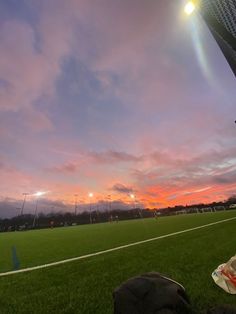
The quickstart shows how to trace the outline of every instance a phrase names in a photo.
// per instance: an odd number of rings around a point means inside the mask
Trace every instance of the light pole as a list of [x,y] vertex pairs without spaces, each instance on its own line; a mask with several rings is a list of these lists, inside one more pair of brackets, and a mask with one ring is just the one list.
[[[16,207],[17,212],[19,212],[21,209],[21,207]],[[19,216],[20,218],[20,215]]]
[[135,208],[133,208],[135,211],[136,204],[135,199],[135,195],[134,194],[130,194],[130,198],[131,198],[133,202],[133,207]]
[[33,224],[33,228],[35,228],[36,219],[38,207],[38,198],[36,198],[35,209],[34,217]]
[[75,204],[74,211],[76,217],[77,214],[77,202],[78,194],[74,194],[75,200]]
[[38,209],[38,201],[39,197],[45,194],[45,192],[38,192],[34,194],[36,197],[35,210],[33,223],[32,227],[33,225],[33,229],[35,226],[36,220]]
[[91,205],[91,200],[93,197],[93,193],[90,192],[88,195],[90,200],[90,210],[89,208],[90,216],[90,224],[92,224],[92,219],[91,208],[92,210]]
[[22,193],[23,197],[24,196],[22,205],[21,210],[20,216],[21,215],[22,216],[24,212],[24,205],[25,207],[26,197],[30,194],[28,193]]
[[109,196],[109,209],[110,213],[112,209],[112,199],[110,194]]
[[[130,194],[131,199],[133,199],[134,209],[135,210],[137,206],[136,202],[136,198],[135,194]],[[142,218],[142,214],[140,210],[140,209],[137,208],[138,213],[140,217],[141,218]]]
[[134,194],[130,194],[131,199],[133,200],[133,205],[135,209],[136,204],[135,203],[135,195]]
[[111,195],[109,195],[107,196],[108,202],[107,206],[108,205],[107,209],[108,207],[108,221],[110,221],[111,216],[110,218],[111,208]]

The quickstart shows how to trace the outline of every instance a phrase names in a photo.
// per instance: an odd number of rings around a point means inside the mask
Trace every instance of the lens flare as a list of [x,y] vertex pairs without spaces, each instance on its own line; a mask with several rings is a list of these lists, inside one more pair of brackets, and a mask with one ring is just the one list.
[[195,4],[191,1],[190,1],[185,5],[184,10],[184,11],[187,15],[191,15],[195,10]]

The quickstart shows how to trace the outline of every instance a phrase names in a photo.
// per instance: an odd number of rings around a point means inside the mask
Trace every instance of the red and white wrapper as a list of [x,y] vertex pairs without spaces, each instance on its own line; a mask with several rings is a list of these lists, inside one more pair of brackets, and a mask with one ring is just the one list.
[[234,256],[226,263],[219,265],[216,270],[212,273],[212,277],[216,284],[229,294],[236,294],[236,256]]

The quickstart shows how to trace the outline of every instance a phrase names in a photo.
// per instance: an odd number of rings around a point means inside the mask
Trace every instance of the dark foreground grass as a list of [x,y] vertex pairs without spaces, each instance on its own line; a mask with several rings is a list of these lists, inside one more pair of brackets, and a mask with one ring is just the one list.
[[[210,275],[216,266],[230,258],[236,252],[236,220],[217,225],[149,243],[134,247],[130,247],[119,251],[51,268],[0,278],[0,313],[112,313],[112,291],[123,281],[135,275],[151,271],[159,271],[181,282],[186,288],[191,298],[192,303],[197,310],[217,304],[227,303],[236,305],[236,297],[227,294],[213,283]],[[98,251],[105,246],[117,245],[161,234],[166,234],[177,230],[181,230],[234,216],[235,212],[173,217],[162,219],[156,222],[152,220],[129,222],[111,225],[84,226],[84,231],[80,227],[72,229],[75,233],[84,233],[84,243],[88,243],[90,251]],[[35,240],[36,233],[14,234],[14,240],[19,241],[18,236],[25,237],[25,241],[30,244],[29,236],[33,235],[31,242]],[[39,264],[37,260],[29,250],[22,250],[27,258],[25,263],[32,258],[32,264]],[[86,242],[86,232],[97,236],[93,240],[93,246],[89,244],[91,240],[89,234]],[[59,230],[38,231],[42,238],[45,233],[56,231],[60,235]],[[75,249],[80,246],[76,244],[73,236],[70,244]],[[64,256],[67,249],[63,247],[57,257]],[[1,248],[5,242],[11,234],[7,234],[1,241]],[[67,241],[69,241],[69,229],[60,230],[66,234]],[[64,243],[62,234],[58,240],[61,247]],[[57,243],[55,237],[51,243]],[[50,249],[48,253],[52,259],[52,256]],[[104,236],[99,238],[99,232]],[[42,253],[46,252],[42,246]],[[86,252],[81,249],[79,253]],[[46,256],[42,260],[48,260]],[[71,255],[72,250],[68,249]],[[132,232],[137,232],[136,236]],[[40,249],[32,252],[38,252]]]

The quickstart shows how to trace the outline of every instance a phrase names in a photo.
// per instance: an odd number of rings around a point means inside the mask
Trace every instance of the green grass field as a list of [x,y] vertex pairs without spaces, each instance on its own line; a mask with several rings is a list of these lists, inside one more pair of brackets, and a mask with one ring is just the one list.
[[[133,276],[150,271],[156,271],[161,272],[182,283],[190,296],[192,303],[197,310],[217,304],[229,304],[236,305],[236,297],[227,294],[212,282],[211,273],[218,265],[227,260],[236,253],[236,219],[221,224],[210,226],[206,228],[147,243],[98,256],[61,265],[6,277],[0,277],[0,313],[9,313],[112,313],[113,306],[112,299],[112,291],[125,280]],[[44,264],[99,251],[134,242],[202,225],[236,216],[236,211],[164,217],[158,220],[150,219],[127,221],[110,224],[111,223],[34,231],[5,233],[0,234],[0,272],[12,270],[11,252],[12,246],[16,247],[22,268]]]

